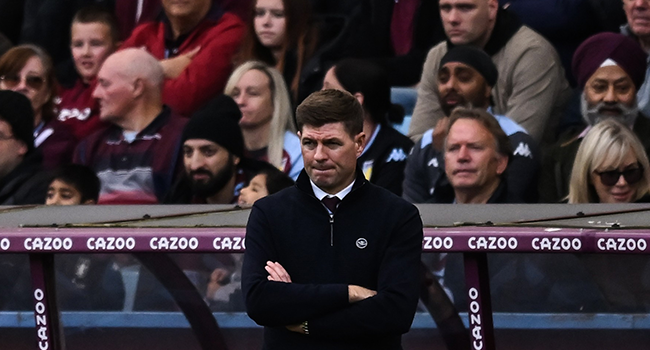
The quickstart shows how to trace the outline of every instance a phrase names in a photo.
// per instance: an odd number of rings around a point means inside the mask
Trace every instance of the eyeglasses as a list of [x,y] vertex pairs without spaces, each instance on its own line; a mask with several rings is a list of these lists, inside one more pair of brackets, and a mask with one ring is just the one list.
[[[45,78],[38,76],[29,75],[24,78],[25,80],[25,84],[30,88],[36,90],[40,90],[45,82]],[[8,74],[0,76],[0,80],[10,89],[14,88],[16,86],[20,83],[23,78],[18,75],[14,74]]]
[[622,175],[627,183],[631,185],[636,183],[640,181],[643,177],[643,170],[642,166],[637,168],[621,171],[617,170],[605,171],[601,172],[597,171],[595,172],[600,178],[603,185],[608,186],[614,186],[619,180]]

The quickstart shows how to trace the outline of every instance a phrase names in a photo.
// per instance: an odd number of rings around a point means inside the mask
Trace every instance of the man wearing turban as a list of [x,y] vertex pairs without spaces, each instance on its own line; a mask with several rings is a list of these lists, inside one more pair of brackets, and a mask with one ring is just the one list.
[[573,57],[572,70],[582,91],[581,100],[581,110],[585,125],[565,131],[557,143],[544,158],[542,165],[543,170],[540,183],[540,199],[544,202],[557,202],[568,194],[568,182],[577,150],[584,136],[593,125],[606,118],[616,118],[631,128],[643,142],[647,153],[650,149],[650,121],[646,118],[641,118],[637,102],[637,92],[645,80],[647,55],[633,39],[617,33],[600,33],[589,38],[579,46]]

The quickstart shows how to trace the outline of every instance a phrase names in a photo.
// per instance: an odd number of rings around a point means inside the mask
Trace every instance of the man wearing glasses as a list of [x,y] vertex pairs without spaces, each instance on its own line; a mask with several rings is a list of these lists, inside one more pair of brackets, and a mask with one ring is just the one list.
[[40,153],[34,151],[33,128],[33,112],[30,101],[20,93],[8,90],[0,90],[0,205],[44,204],[46,191],[48,184],[42,172]]
[[540,201],[545,202],[556,202],[567,196],[570,175],[578,148],[587,132],[597,123],[607,118],[614,118],[631,128],[642,142],[646,152],[650,152],[650,122],[639,110],[637,93],[642,86],[646,75],[647,55],[636,41],[621,34],[613,33],[600,33],[589,38],[579,46],[574,55],[572,69],[579,86],[583,91],[581,98],[581,109],[585,125],[568,130],[561,135],[557,144],[552,148],[543,161],[540,185]]

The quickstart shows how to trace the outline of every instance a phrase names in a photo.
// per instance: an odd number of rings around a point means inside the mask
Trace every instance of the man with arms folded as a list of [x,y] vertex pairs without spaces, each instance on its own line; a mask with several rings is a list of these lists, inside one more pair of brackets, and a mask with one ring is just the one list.
[[356,99],[348,93],[335,90],[324,90],[312,94],[297,108],[297,120],[305,167],[295,186],[259,200],[254,205],[248,221],[242,283],[248,315],[265,328],[265,349],[401,349],[401,335],[409,330],[418,300],[422,223],[416,208],[391,193],[368,182],[358,168],[356,159],[361,152],[364,139],[362,109]]

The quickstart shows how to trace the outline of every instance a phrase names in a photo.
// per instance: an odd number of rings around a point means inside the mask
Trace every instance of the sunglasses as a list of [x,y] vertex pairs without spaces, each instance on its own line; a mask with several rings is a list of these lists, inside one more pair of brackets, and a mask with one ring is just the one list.
[[[25,84],[30,88],[36,90],[40,90],[45,82],[45,78],[38,76],[25,76]],[[19,75],[13,74],[8,74],[0,76],[0,80],[10,89],[14,88],[16,86],[20,83],[22,79]]]
[[601,181],[603,185],[610,186],[614,186],[619,180],[622,175],[626,182],[631,185],[636,183],[640,181],[643,177],[643,170],[642,166],[637,168],[620,171],[618,170],[605,171],[601,172],[597,171],[595,173],[599,176]]

